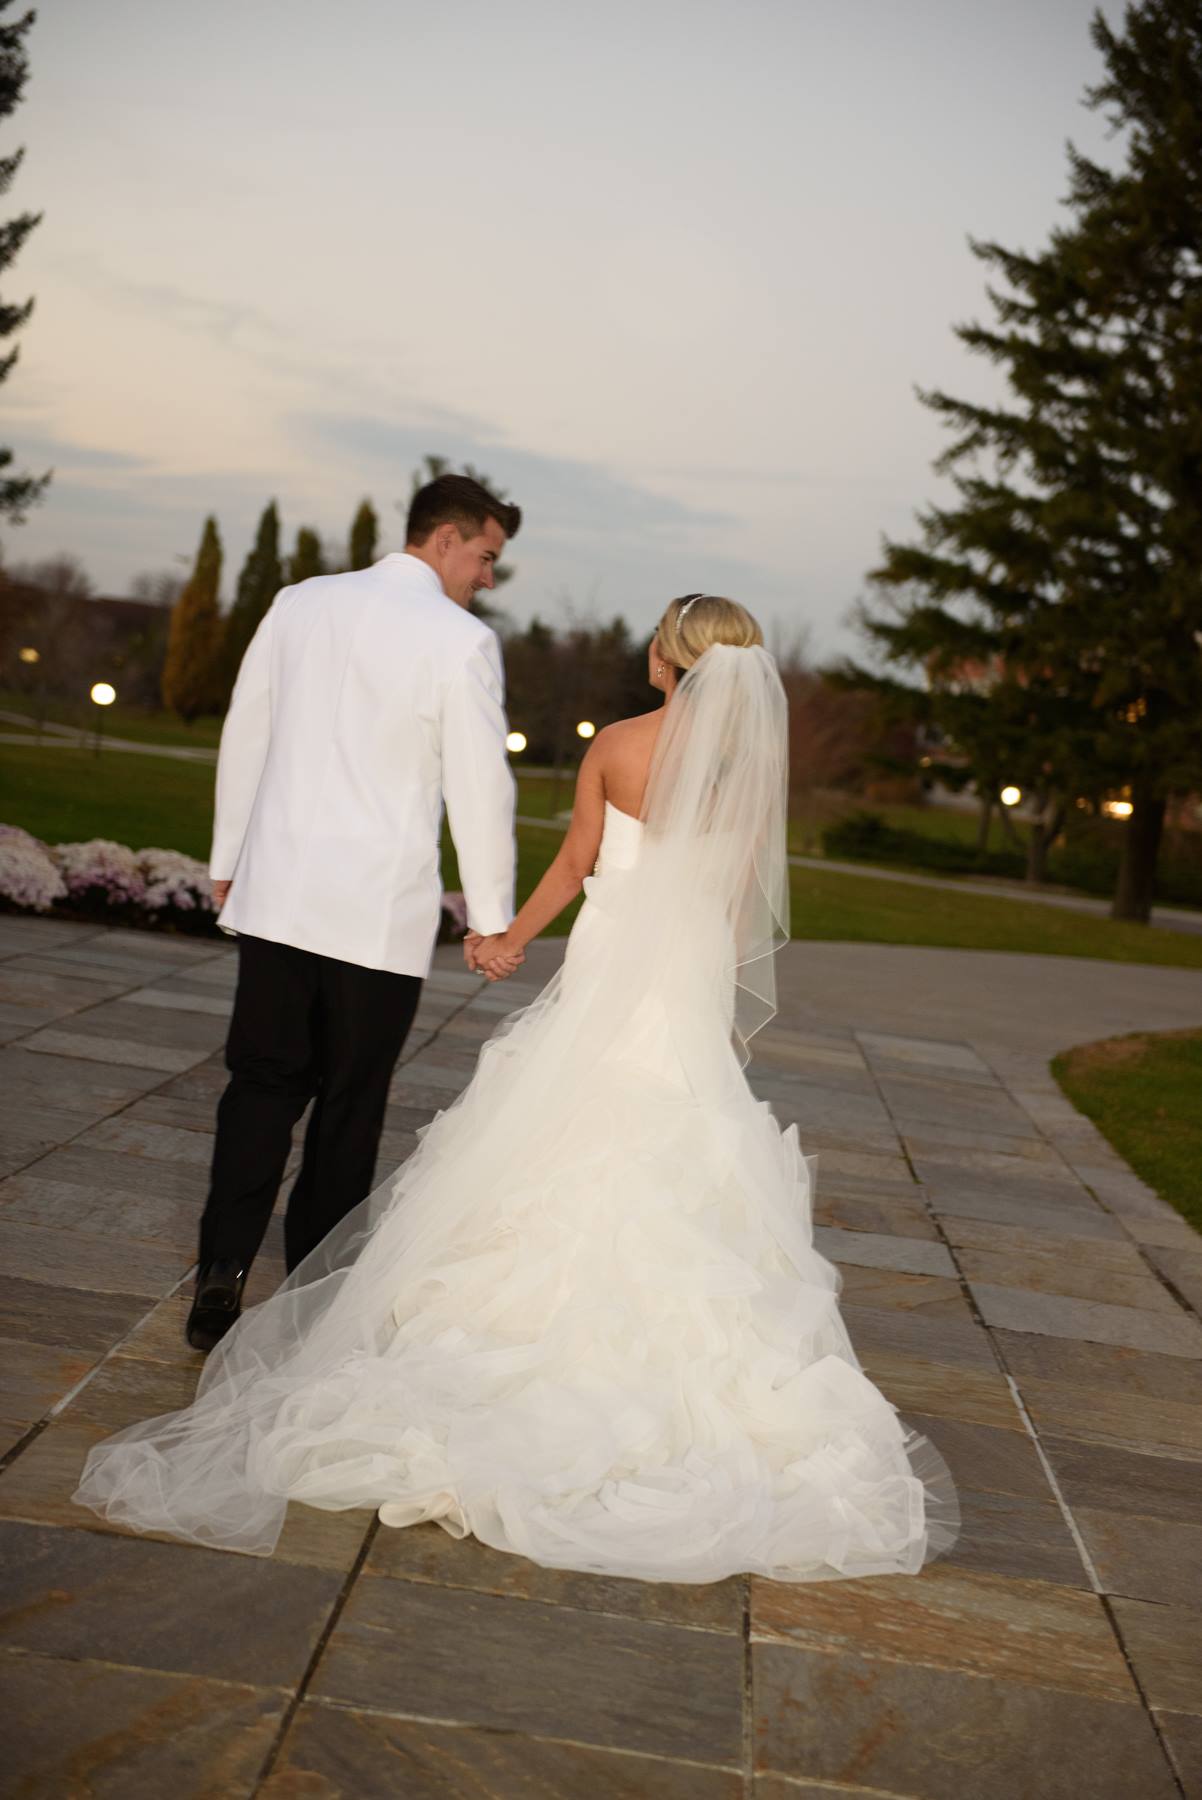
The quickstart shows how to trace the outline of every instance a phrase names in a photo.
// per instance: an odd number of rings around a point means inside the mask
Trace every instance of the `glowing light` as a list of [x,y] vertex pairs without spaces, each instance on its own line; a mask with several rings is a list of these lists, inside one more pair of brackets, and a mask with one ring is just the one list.
[[1012,807],[1018,804],[1022,798],[1021,789],[1013,785],[1008,785],[1001,790],[1000,799],[1005,806]]
[[578,723],[576,727],[576,732],[579,737],[586,740],[595,736],[596,730],[595,724],[590,721],[585,720]]
[[23,663],[32,665],[37,663],[40,659],[40,652],[33,646],[20,647],[18,654],[19,660]]
[[102,707],[106,707],[112,704],[117,697],[115,688],[107,682],[98,682],[91,687],[90,697],[95,704]]
[[506,748],[510,753],[519,754],[527,748],[527,737],[521,731],[512,731],[506,736]]
[[1134,811],[1132,802],[1125,800],[1111,800],[1103,803],[1102,812],[1109,817],[1119,819],[1128,819]]

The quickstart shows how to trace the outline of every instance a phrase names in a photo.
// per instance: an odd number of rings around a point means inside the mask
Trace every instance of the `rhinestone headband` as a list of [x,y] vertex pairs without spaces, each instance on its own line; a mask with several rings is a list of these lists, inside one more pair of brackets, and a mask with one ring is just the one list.
[[681,621],[692,606],[696,604],[699,600],[706,598],[704,594],[698,593],[689,597],[679,609],[677,617],[677,624]]

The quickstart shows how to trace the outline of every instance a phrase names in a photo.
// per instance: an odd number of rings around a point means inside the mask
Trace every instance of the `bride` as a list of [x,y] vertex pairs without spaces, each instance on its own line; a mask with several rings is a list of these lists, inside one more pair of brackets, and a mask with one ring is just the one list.
[[496,973],[584,887],[563,966],[531,1005],[509,1017],[482,1050],[472,1083],[425,1131],[416,1153],[213,1350],[190,1408],[122,1431],[90,1452],[76,1499],[121,1524],[258,1555],[272,1552],[290,1499],[328,1510],[373,1505],[387,1527],[427,1521],[547,1565],[655,1580],[705,1583],[747,1570],[787,1581],[914,1571],[955,1538],[955,1498],[945,1467],[861,1372],[837,1307],[838,1275],[811,1245],[809,1164],[743,1078],[747,1039],[774,1013],[773,951],[787,938],[786,704],[775,665],[750,614],[729,599],[697,594],[669,604],[651,646],[649,673],[665,708],[601,732],[583,763],[572,825],[558,857],[507,933],[477,947]]

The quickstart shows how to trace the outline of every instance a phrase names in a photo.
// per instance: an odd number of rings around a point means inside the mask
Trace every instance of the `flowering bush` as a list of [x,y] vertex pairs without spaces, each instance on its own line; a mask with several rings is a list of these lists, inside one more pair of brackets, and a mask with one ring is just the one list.
[[98,839],[49,847],[18,827],[0,824],[0,909],[44,913],[53,909],[62,916],[98,919],[102,922],[172,926],[192,930],[212,931],[215,914],[207,871],[201,862],[180,853],[154,848],[137,852],[110,840]]
[[67,891],[61,875],[45,846],[22,829],[0,824],[0,902],[22,911],[45,912],[57,901],[65,897]]
[[95,839],[86,842],[54,846],[49,852],[60,870],[68,894],[74,901],[103,908],[135,906],[145,901],[146,883],[134,851],[109,840]]
[[203,863],[182,853],[153,847],[139,853],[139,865],[146,883],[144,905],[154,913],[171,908],[181,912],[198,912],[216,915],[207,868]]

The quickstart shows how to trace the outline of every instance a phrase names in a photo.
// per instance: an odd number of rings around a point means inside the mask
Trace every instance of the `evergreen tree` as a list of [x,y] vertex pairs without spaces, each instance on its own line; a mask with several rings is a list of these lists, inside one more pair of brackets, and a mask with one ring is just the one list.
[[222,562],[222,550],[216,522],[212,516],[206,520],[193,572],[173,608],[162,680],[162,697],[165,705],[189,722],[203,713],[217,709],[220,699],[220,659],[222,632],[218,600]]
[[996,323],[959,328],[960,340],[1003,370],[1009,392],[997,406],[972,404],[935,391],[919,395],[956,433],[938,467],[953,473],[957,501],[922,513],[917,543],[886,543],[883,566],[871,578],[890,603],[864,612],[865,627],[890,661],[927,670],[929,694],[910,694],[974,761],[984,782],[1012,779],[1045,796],[1053,815],[1078,796],[1094,804],[1121,794],[1131,801],[1113,916],[1147,921],[1167,798],[1202,785],[1202,84],[1202,20],[1196,0],[1141,0],[1128,8],[1119,34],[1096,12],[1090,30],[1106,69],[1085,100],[1123,134],[1125,165],[1111,171],[1070,148],[1069,219],[1035,255],[975,241],[971,248],[1006,284],[990,293]]
[[369,567],[378,558],[378,518],[370,500],[364,498],[355,514],[351,529],[349,543],[349,568],[354,571]]
[[320,538],[317,532],[311,528],[302,526],[298,531],[295,549],[289,561],[288,582],[292,585],[327,572]]
[[[20,102],[28,75],[28,62],[23,40],[37,17],[31,10],[12,23],[0,23],[0,118],[9,116]],[[50,479],[49,473],[40,477],[10,473],[15,455],[11,449],[0,447],[0,518],[7,517],[14,524],[21,524],[28,509],[40,499]],[[11,266],[29,235],[40,221],[41,215],[25,212],[0,225],[0,273]],[[16,304],[0,300],[0,341],[8,338],[27,322],[33,310],[33,299]],[[8,191],[20,167],[25,152],[21,148],[0,159],[0,196]],[[17,360],[18,351],[15,346],[6,354],[0,354],[0,382],[6,380]],[[13,0],[0,0],[0,14],[7,11]]]
[[280,530],[277,506],[273,499],[265,508],[260,520],[256,538],[240,573],[234,603],[224,624],[221,657],[221,698],[227,704],[244,654],[259,624],[279,590],[284,585],[279,546]]

